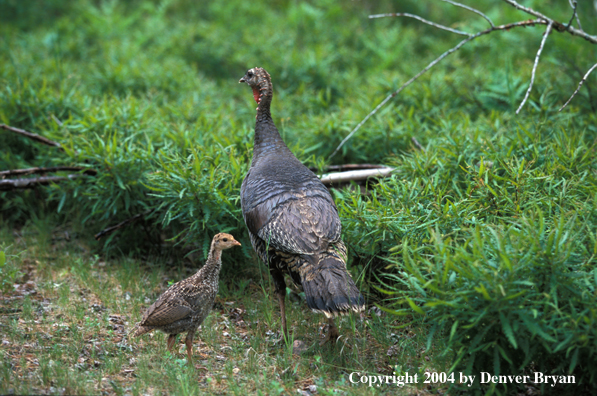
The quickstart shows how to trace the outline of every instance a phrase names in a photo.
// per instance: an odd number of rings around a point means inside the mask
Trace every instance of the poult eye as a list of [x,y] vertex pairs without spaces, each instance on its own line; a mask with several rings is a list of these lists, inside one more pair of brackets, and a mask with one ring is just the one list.
[[229,240],[226,238],[224,238],[223,241],[226,242]]

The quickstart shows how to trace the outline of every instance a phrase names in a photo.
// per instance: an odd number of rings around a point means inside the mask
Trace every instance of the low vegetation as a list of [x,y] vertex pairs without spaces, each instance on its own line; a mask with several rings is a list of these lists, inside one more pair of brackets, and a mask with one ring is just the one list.
[[[169,394],[183,395],[212,394],[296,394],[297,390],[325,395],[340,394],[377,394],[377,389],[351,385],[349,374],[356,371],[364,375],[392,374],[396,369],[421,374],[426,370],[441,371],[449,364],[446,358],[434,358],[437,348],[425,349],[425,329],[416,323],[398,331],[392,328],[398,322],[396,317],[373,310],[362,318],[346,318],[339,323],[343,335],[336,346],[318,346],[325,333],[323,317],[308,311],[302,295],[289,291],[288,319],[293,338],[288,345],[280,341],[280,319],[265,266],[259,269],[260,280],[220,279],[220,292],[213,311],[203,324],[196,338],[194,366],[188,367],[183,340],[179,340],[176,356],[166,350],[166,335],[158,332],[132,339],[127,335],[143,312],[171,283],[192,273],[199,264],[187,262],[175,265],[159,260],[141,263],[137,260],[124,258],[108,262],[89,252],[89,247],[79,242],[65,239],[64,233],[45,227],[46,232],[26,228],[17,233],[2,231],[2,248],[8,260],[3,268],[20,268],[14,289],[2,300],[2,361],[0,388],[1,394],[114,394],[118,395]],[[424,392],[426,385],[401,387],[405,394],[419,389]],[[293,340],[302,340],[300,355],[293,352]],[[396,393],[396,384],[383,387],[385,392]]]

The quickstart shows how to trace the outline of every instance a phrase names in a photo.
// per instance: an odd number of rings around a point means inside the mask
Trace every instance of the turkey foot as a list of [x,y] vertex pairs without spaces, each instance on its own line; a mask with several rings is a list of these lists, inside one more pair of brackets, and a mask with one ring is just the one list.
[[338,329],[335,324],[334,318],[328,318],[328,320],[329,328],[325,339],[321,342],[320,341],[320,346],[321,346],[325,345],[328,341],[332,343],[330,344],[335,344],[339,336],[339,332]]

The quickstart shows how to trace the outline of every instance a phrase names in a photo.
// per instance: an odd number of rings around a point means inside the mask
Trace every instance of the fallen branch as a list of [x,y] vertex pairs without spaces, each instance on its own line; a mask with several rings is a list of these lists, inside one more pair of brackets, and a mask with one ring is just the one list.
[[[369,113],[365,117],[340,143],[328,158],[332,158],[355,133],[375,114],[390,100],[398,94],[405,88],[446,57],[456,51],[469,42],[479,37],[495,31],[499,31],[508,30],[514,28],[541,25],[546,25],[547,28],[536,56],[532,72],[531,81],[527,92],[516,113],[518,113],[528,98],[533,85],[537,65],[547,37],[553,29],[559,32],[566,32],[572,35],[581,37],[594,44],[597,44],[597,36],[590,35],[583,31],[578,16],[576,0],[569,0],[570,4],[573,9],[573,18],[577,19],[579,29],[574,28],[571,23],[565,24],[554,20],[530,8],[522,6],[514,0],[502,0],[512,6],[537,18],[538,19],[522,21],[496,26],[489,17],[480,11],[469,6],[464,5],[451,0],[441,0],[452,5],[466,9],[473,12],[487,20],[491,27],[483,31],[478,32],[474,34],[467,34],[468,37],[463,40],[455,46],[442,54],[395,91],[390,94]],[[462,34],[463,32],[429,21],[415,15],[403,13],[390,13],[384,14],[369,15],[369,18],[376,18],[392,16],[404,16],[416,19],[432,26],[458,34]],[[579,84],[580,88],[585,79]],[[587,75],[592,71],[592,68]]]
[[10,191],[20,189],[29,189],[34,188],[41,185],[47,185],[64,181],[74,179],[85,176],[81,174],[72,174],[67,176],[45,176],[36,178],[14,179],[8,179],[0,180],[0,191]]
[[324,185],[329,185],[349,182],[352,181],[359,181],[368,179],[372,177],[386,177],[395,169],[390,167],[382,167],[384,168],[359,170],[344,172],[332,173],[324,175],[320,179]]
[[82,167],[70,166],[58,166],[56,167],[46,167],[48,168],[41,167],[22,169],[11,170],[5,171],[0,171],[0,178],[10,176],[21,175],[38,174],[42,174],[61,171],[83,171],[83,174],[93,176],[97,175],[97,170]]
[[24,130],[6,125],[4,124],[0,124],[0,129],[4,129],[21,135],[33,140],[37,141],[50,146],[56,147],[61,150],[63,150],[61,144],[53,141],[44,137]]
[[101,231],[94,236],[96,240],[100,241],[99,240],[104,237],[130,224],[135,222],[153,212],[153,210],[148,210],[148,211],[138,214],[115,225],[107,228]]

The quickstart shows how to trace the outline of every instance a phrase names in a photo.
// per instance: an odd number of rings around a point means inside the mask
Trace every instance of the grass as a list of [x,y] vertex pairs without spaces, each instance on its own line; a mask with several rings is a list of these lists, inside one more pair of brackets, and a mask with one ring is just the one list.
[[[172,356],[166,349],[166,336],[159,332],[129,340],[127,333],[140,318],[144,309],[172,282],[190,274],[194,266],[173,266],[179,270],[166,270],[168,263],[123,258],[106,261],[90,253],[83,240],[64,240],[64,232],[53,232],[43,235],[30,228],[17,231],[2,230],[2,250],[7,253],[7,265],[19,267],[23,275],[16,279],[16,288],[3,293],[0,321],[2,329],[2,364],[0,393],[30,394],[35,393],[64,394],[166,394],[189,395],[209,393],[216,394],[292,394],[315,385],[319,394],[396,394],[396,387],[371,388],[351,385],[348,375],[356,371],[369,375],[390,374],[396,369],[420,374],[426,370],[443,371],[449,361],[435,358],[435,347],[425,352],[425,331],[415,324],[403,329],[393,329],[399,323],[395,317],[368,312],[364,318],[348,317],[338,322],[342,335],[337,346],[319,346],[325,321],[323,317],[311,313],[293,291],[287,302],[287,313],[292,333],[290,343],[278,343],[280,322],[277,304],[266,272],[240,283],[223,278],[214,309],[205,321],[194,343],[194,367],[188,367],[182,339]],[[292,340],[304,341],[308,349],[300,355],[293,354]],[[422,394],[428,394],[424,387],[405,386],[400,392],[409,394],[416,390]]]

